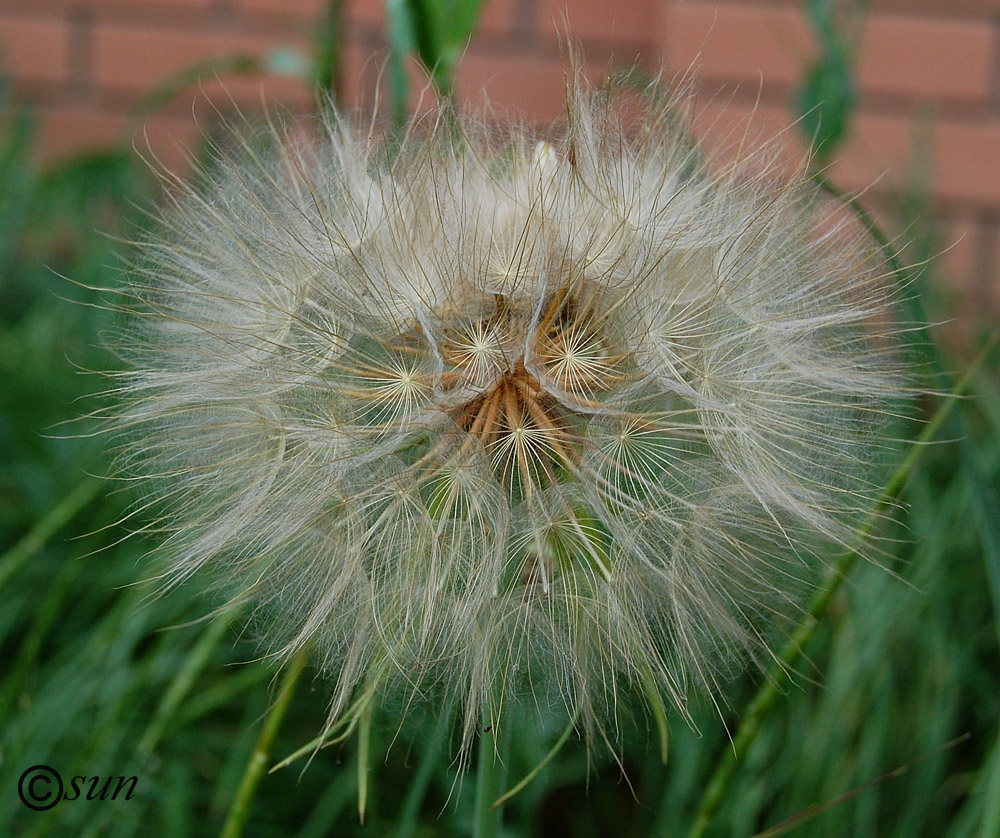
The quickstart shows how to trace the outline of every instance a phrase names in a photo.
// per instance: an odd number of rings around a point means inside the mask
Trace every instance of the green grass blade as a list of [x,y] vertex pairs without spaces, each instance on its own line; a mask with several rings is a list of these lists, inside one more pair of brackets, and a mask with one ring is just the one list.
[[88,477],[82,481],[44,516],[31,530],[0,557],[0,590],[27,560],[43,549],[47,542],[89,504],[99,493],[105,481],[96,477]]
[[231,609],[211,621],[202,636],[187,656],[182,667],[178,671],[159,703],[153,717],[139,741],[137,751],[141,758],[145,759],[154,749],[162,736],[165,729],[181,702],[191,690],[197,677],[202,671],[228,630],[237,613],[237,609]]
[[575,719],[571,719],[552,747],[525,777],[494,801],[491,808],[495,809],[501,806],[516,795],[531,783],[546,766],[561,750],[575,729]]
[[264,774],[273,741],[280,727],[299,678],[309,658],[309,650],[305,646],[289,662],[275,701],[268,714],[231,806],[221,833],[221,838],[240,838],[249,816],[251,806],[259,783]]
[[411,782],[398,821],[397,838],[411,838],[416,833],[420,809],[433,774],[436,769],[443,753],[451,719],[449,714],[441,712],[429,741],[423,742],[423,752],[420,762]]
[[[756,739],[764,720],[770,713],[796,665],[802,657],[831,601],[860,555],[859,549],[842,554],[809,604],[806,616],[798,625],[763,684],[750,702],[729,748],[724,751],[701,799],[690,834],[692,838],[703,836],[720,808],[738,765],[737,760],[746,753]],[[940,406],[892,477],[887,483],[880,501],[859,532],[859,541],[863,542],[880,515],[899,494],[918,460],[927,449],[927,445],[947,420],[956,404],[969,386],[976,371],[988,356],[991,345],[982,352],[974,365],[963,375],[953,391]]]
[[405,64],[407,56],[416,50],[416,37],[411,9],[406,0],[386,0],[386,35],[389,47],[389,81],[390,99],[393,123],[396,130],[400,130],[407,120],[409,93],[409,84]]

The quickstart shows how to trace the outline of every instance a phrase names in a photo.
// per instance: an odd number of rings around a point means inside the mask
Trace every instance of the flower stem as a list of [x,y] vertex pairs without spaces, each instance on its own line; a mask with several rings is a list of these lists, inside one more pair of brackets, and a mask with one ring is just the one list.
[[492,725],[488,725],[479,735],[477,767],[475,808],[473,834],[474,838],[494,838],[498,835],[502,819],[503,803],[502,797],[506,783],[507,771],[506,763],[509,740],[509,725],[504,725],[503,730],[498,730],[499,721],[495,721]]
[[900,493],[907,479],[929,442],[942,426],[962,395],[970,385],[976,371],[985,360],[994,345],[992,340],[980,354],[976,361],[956,384],[953,390],[939,407],[885,487],[878,503],[859,530],[859,548],[841,555],[810,602],[807,614],[794,631],[775,664],[749,704],[729,747],[724,751],[704,792],[690,834],[691,838],[701,838],[720,808],[731,780],[738,766],[738,761],[749,749],[799,661],[836,593],[860,556],[860,545],[868,536],[883,512]]
[[0,590],[11,576],[15,574],[22,564],[43,548],[50,538],[71,520],[97,495],[104,482],[100,477],[89,477],[80,483],[42,518],[32,529],[0,557]]
[[195,681],[222,640],[238,613],[238,609],[233,608],[213,619],[186,657],[184,663],[178,670],[155,710],[154,715],[140,739],[136,749],[141,758],[145,759],[152,753],[181,703],[191,691]]
[[[996,523],[995,511],[1000,503],[996,492],[983,472],[978,452],[974,450],[969,426],[963,411],[959,409],[954,420],[955,428],[953,435],[958,441],[961,465],[967,479],[974,488],[972,495],[974,518],[978,533],[993,605],[996,633],[1000,639],[1000,528]],[[907,293],[905,299],[916,326],[910,337],[911,345],[919,352],[925,366],[933,375],[941,392],[947,391],[948,378],[943,357],[929,334],[928,321],[921,296],[917,293]],[[887,237],[865,207],[855,198],[846,194],[819,173],[815,173],[814,179],[818,186],[837,199],[846,203],[882,250],[901,287],[905,288],[909,282],[906,273]],[[989,347],[996,343],[996,331],[994,331]]]
[[313,53],[315,68],[314,86],[316,91],[316,110],[321,113],[336,105],[336,101],[342,68],[343,32],[343,12],[344,0],[325,0],[322,7],[322,12],[316,24],[313,36]]
[[419,813],[434,771],[440,761],[448,735],[451,720],[449,714],[442,711],[430,739],[424,743],[423,754],[412,781],[409,786],[399,819],[396,838],[412,838],[417,829]]
[[240,838],[247,820],[255,793],[268,761],[272,743],[279,729],[298,680],[307,662],[309,654],[308,647],[303,647],[290,661],[275,700],[269,712],[228,813],[220,838]]
[[369,791],[370,750],[371,744],[372,706],[370,704],[365,706],[362,711],[358,729],[358,750],[357,773],[358,799],[358,812],[360,824],[364,824],[368,801]]
[[558,753],[569,739],[576,726],[576,718],[573,717],[550,750],[545,755],[526,776],[502,795],[492,804],[492,808],[498,808],[521,791],[531,783],[545,767]]

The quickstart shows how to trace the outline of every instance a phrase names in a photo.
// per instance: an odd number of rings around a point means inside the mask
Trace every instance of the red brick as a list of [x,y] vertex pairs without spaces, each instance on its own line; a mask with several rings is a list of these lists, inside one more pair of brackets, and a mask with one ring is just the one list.
[[991,23],[882,15],[873,15],[865,24],[857,68],[859,82],[863,90],[913,95],[920,98],[948,98],[984,101],[989,97],[994,56],[997,49],[996,31]]
[[940,304],[933,314],[940,319],[955,318],[943,323],[939,331],[949,348],[960,352],[970,359],[976,350],[970,343],[977,329],[1000,313],[1000,296],[997,296],[996,262],[992,262],[994,275],[989,274],[994,249],[997,245],[997,224],[989,219],[961,216],[936,225],[938,253],[932,254],[928,277],[934,282],[935,298]]
[[[943,121],[931,127],[930,172],[932,192],[940,201],[989,206],[1000,204],[1000,119],[987,122]],[[902,117],[880,116],[862,113],[855,121],[852,133],[843,154],[844,160],[835,166],[834,175],[851,188],[860,188],[888,172],[887,184],[891,186],[905,185],[911,151],[918,128],[914,123]]]
[[515,24],[517,9],[514,0],[485,0],[482,7],[476,31],[489,32],[506,32],[512,30]]
[[96,27],[94,35],[94,63],[95,81],[101,87],[139,91],[145,91],[169,74],[210,58],[242,53],[261,54],[275,45],[266,40],[239,38],[222,33],[202,33],[104,24]]
[[932,257],[931,272],[948,296],[970,293],[976,288],[981,257],[979,250],[982,244],[983,232],[982,227],[973,218],[963,216],[938,224],[936,229],[938,250]]
[[934,181],[937,193],[943,198],[992,204],[1000,204],[1000,120],[973,123],[943,122],[936,127],[935,134],[933,169]]
[[[387,54],[384,49],[375,51],[357,44],[349,44],[343,53],[341,99],[341,105],[349,109],[360,109],[367,117],[377,104],[384,115],[391,106],[388,92],[389,84],[387,64]],[[434,102],[427,75],[415,58],[410,57],[405,64],[410,96],[409,111],[426,110]]]
[[386,17],[384,0],[345,0],[344,10],[349,20],[358,22],[381,31],[385,28]]
[[321,12],[325,4],[324,0],[238,0],[238,7],[243,10],[267,13],[271,13],[277,15],[301,17],[317,17]]
[[[986,126],[970,123],[945,122],[930,128],[930,185],[939,200],[966,205],[1000,204],[1000,124]],[[873,188],[879,192],[898,191],[911,184],[913,147],[919,127],[909,119],[899,116],[882,116],[861,111],[853,120],[847,142],[836,154],[830,169],[830,178],[842,188],[853,191]],[[739,154],[751,155],[761,147],[791,170],[804,161],[805,143],[788,110],[778,106],[754,106],[717,99],[706,103],[699,102],[695,110],[695,130],[706,150],[720,160],[730,159]]]
[[627,0],[621,3],[610,0],[540,0],[537,16],[537,25],[541,35],[562,34],[567,31],[574,38],[637,42],[652,42],[658,35],[658,13],[659,3],[655,0]]
[[[968,16],[980,15],[985,16],[990,15],[1000,9],[1000,0],[949,0],[945,3],[940,0],[873,0],[870,7],[875,10],[902,11],[909,13],[945,14],[950,15],[962,14]],[[790,0],[791,3],[799,0]]]
[[43,161],[51,162],[70,155],[99,149],[132,148],[154,166],[163,166],[182,172],[187,168],[187,160],[191,153],[197,151],[200,133],[195,119],[164,116],[160,115],[139,123],[127,123],[122,114],[79,107],[50,108],[41,113],[42,142],[37,152]]
[[[239,53],[264,57],[269,50],[288,45],[288,41],[278,41],[219,33],[198,33],[123,26],[107,24],[98,26],[95,32],[95,82],[102,91],[125,91],[137,97],[178,70],[188,68],[207,59],[229,56]],[[224,92],[221,102],[229,95],[253,106],[262,98],[282,100],[294,107],[307,103],[310,98],[301,80],[271,76],[242,76],[231,73],[218,80],[211,76],[206,77],[198,87],[205,92]]]
[[350,108],[372,105],[380,71],[379,63],[384,57],[380,58],[370,50],[355,42],[348,42],[342,52],[341,73],[341,90],[342,104]]
[[122,13],[130,14],[153,10],[157,12],[175,10],[210,9],[218,0],[0,0],[0,13],[8,10],[23,14],[27,11],[41,15],[61,15],[73,10],[88,10],[107,17],[116,16]]
[[70,70],[69,61],[69,27],[64,21],[53,19],[0,17],[0,50],[5,71],[17,79],[31,82],[62,83],[68,80]]
[[[931,128],[932,161],[930,165],[931,186],[938,198],[966,210],[939,228],[933,271],[962,318],[958,332],[968,329],[971,299],[1000,312],[1000,276],[980,276],[984,259],[981,250],[987,238],[982,226],[967,213],[978,204],[994,208],[1000,201],[1000,183],[994,170],[1000,165],[1000,148],[994,149],[991,143],[1000,143],[1000,127],[996,137],[974,126],[947,123]],[[886,193],[897,192],[912,184],[912,151],[917,128],[910,120],[861,114],[855,124],[852,138],[832,166],[829,175],[837,185],[849,191],[867,192],[861,199],[888,229],[898,228],[898,218]],[[803,143],[795,126],[789,127],[789,114],[784,108],[769,106],[755,108],[742,104],[714,102],[697,107],[694,119],[696,132],[715,167],[741,155],[749,158],[748,165],[753,168],[754,149],[766,144],[789,172],[803,163]],[[969,161],[965,170],[956,162],[945,162],[946,155],[956,161]],[[996,243],[997,251],[994,264],[1000,266],[1000,242]],[[951,145],[957,150],[945,155]],[[978,184],[977,172],[985,181]]]
[[[862,91],[932,98],[949,98],[984,101],[989,97],[993,59],[997,46],[996,33],[990,23],[884,14],[875,14],[864,21],[856,68]],[[817,46],[801,9],[738,3],[710,3],[679,0],[671,4],[667,28],[667,57],[672,67],[679,69],[694,63],[707,77],[791,85],[800,83],[804,68]]]
[[[964,17],[989,16],[1000,8],[1000,0],[867,0],[867,8],[869,12],[882,12],[924,15],[935,17]],[[804,0],[761,0],[765,4],[802,8],[805,4]],[[749,3],[755,0],[743,0]],[[664,0],[669,3],[673,0]]]
[[[313,100],[311,91],[307,84],[295,79],[265,75],[230,77],[205,82],[190,90],[194,103],[210,103],[211,110],[218,107],[225,111],[231,110],[235,100],[236,106],[245,109],[256,110],[262,107],[276,106],[294,113],[300,113],[312,110]],[[176,104],[171,111],[190,111],[181,95],[179,108]]]
[[864,113],[856,115],[851,125],[849,135],[843,147],[839,149],[830,171],[830,178],[845,190],[864,190],[877,182],[879,191],[898,190],[905,187],[914,131],[914,126],[907,118],[898,116],[884,116]]
[[558,57],[546,58],[521,55],[490,56],[470,53],[460,66],[457,85],[459,97],[474,108],[487,102],[500,113],[513,112],[533,121],[547,121],[565,114],[565,65]]
[[993,245],[989,263],[992,267],[991,275],[984,277],[982,281],[982,292],[991,307],[991,311],[994,316],[1000,315],[1000,229],[994,224],[991,230],[992,245]]
[[766,82],[792,83],[801,77],[801,67],[813,48],[811,36],[799,10],[779,7],[762,7],[744,4],[691,2],[687,0],[678,0],[669,4],[669,15],[666,21],[666,57],[670,67],[677,70],[693,65],[706,76],[756,82],[763,76]]
[[188,170],[191,159],[198,154],[200,147],[201,132],[194,120],[159,115],[152,118],[136,128],[133,136],[129,140],[139,154],[155,169],[160,170],[164,168],[183,175]]
[[[474,32],[496,34],[509,32],[514,27],[515,9],[515,0],[484,0]],[[384,32],[386,27],[385,0],[345,0],[344,11],[347,20],[360,24],[375,32]],[[266,0],[256,0],[261,3]]]
[[736,160],[758,158],[762,163],[775,163],[788,172],[798,169],[804,160],[804,146],[787,108],[772,106],[757,106],[731,102],[721,98],[708,101],[697,101],[691,114],[695,133],[712,166],[720,166]]
[[123,121],[121,114],[98,111],[92,108],[76,107],[47,109],[40,113],[40,145],[38,151],[40,158],[47,161],[94,148],[108,148],[120,145],[123,139],[120,132]]

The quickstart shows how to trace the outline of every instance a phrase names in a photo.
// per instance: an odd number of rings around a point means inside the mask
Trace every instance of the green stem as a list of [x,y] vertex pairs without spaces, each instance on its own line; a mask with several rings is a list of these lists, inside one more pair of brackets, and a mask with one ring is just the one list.
[[943,374],[943,364],[929,329],[928,321],[920,295],[908,289],[909,277],[889,239],[869,212],[860,201],[842,190],[820,173],[813,173],[813,180],[820,188],[848,207],[877,244],[904,294],[904,301],[914,322],[913,328],[903,332],[903,339],[909,339],[911,347],[919,352],[922,357],[922,362],[934,371],[943,392],[947,390],[947,382]]
[[246,666],[240,671],[227,677],[219,683],[213,686],[202,687],[179,706],[173,718],[173,726],[178,730],[214,711],[228,704],[236,697],[244,694],[249,690],[257,687],[261,681],[270,679],[270,672],[263,664],[252,666]]
[[492,804],[492,808],[498,808],[521,791],[530,784],[545,767],[558,753],[568,740],[575,729],[576,721],[575,716],[568,724],[552,747],[525,777],[501,796]]
[[9,718],[11,710],[31,672],[37,671],[39,659],[43,651],[45,640],[53,626],[57,624],[64,603],[84,566],[83,562],[69,562],[64,565],[42,601],[36,608],[30,627],[7,670],[0,693],[0,719]]
[[[1000,501],[994,488],[983,472],[979,454],[974,448],[969,426],[961,409],[954,418],[955,430],[953,436],[957,439],[961,454],[960,466],[974,489],[972,499],[974,519],[978,531],[993,608],[996,633],[1000,640],[1000,529],[997,525],[995,513]],[[929,332],[928,321],[921,296],[916,293],[908,293],[905,298],[916,326],[913,343],[922,357],[923,364],[933,375],[941,392],[948,391],[948,379],[943,358]],[[849,196],[825,178],[822,174],[816,173],[813,178],[820,188],[847,204],[881,248],[890,267],[903,288],[907,283],[907,275],[888,239],[876,222],[860,202]],[[997,332],[993,332],[991,347],[996,341]],[[922,338],[917,345],[916,336]]]
[[343,24],[343,0],[325,0],[323,10],[313,35],[313,47],[315,67],[315,79],[317,112],[322,113],[331,107],[335,106],[340,82],[342,58]]
[[442,711],[430,740],[424,744],[423,754],[413,779],[410,783],[399,819],[399,825],[396,838],[412,838],[416,830],[419,813],[433,773],[440,760],[449,729],[450,715]]
[[[339,743],[347,739],[357,727],[364,714],[370,710],[377,688],[375,679],[371,679],[364,687],[360,696],[351,706],[348,710],[343,713],[338,721],[320,735],[271,767],[268,773],[272,773],[286,767],[294,761],[323,748]],[[334,734],[343,728],[343,732],[335,736]]]
[[137,745],[137,752],[143,760],[153,752],[167,726],[180,704],[190,691],[196,679],[203,669],[225,635],[236,616],[238,609],[233,608],[211,621],[189,654],[185,657],[184,664],[177,672],[161,699],[151,720]]
[[98,494],[103,484],[103,479],[96,477],[89,477],[79,484],[41,519],[34,527],[5,553],[0,558],[0,590],[5,585],[8,579],[16,573],[25,562],[44,547],[50,538],[71,520]]
[[690,835],[694,838],[702,837],[720,808],[731,780],[738,766],[738,760],[748,751],[779,696],[790,679],[790,674],[800,660],[833,598],[860,556],[860,548],[884,511],[899,494],[915,465],[972,381],[975,372],[985,360],[992,348],[992,343],[983,350],[975,363],[962,377],[946,400],[941,404],[887,484],[879,501],[858,531],[859,547],[842,555],[831,569],[810,602],[807,613],[794,632],[747,708],[729,748],[725,750],[703,794]]
[[364,823],[367,808],[369,788],[370,755],[372,714],[372,707],[369,703],[362,712],[358,730],[358,752],[357,775],[358,797],[358,811],[360,823]]
[[259,56],[247,53],[233,53],[233,54],[214,57],[193,63],[169,74],[136,100],[129,110],[123,127],[122,138],[130,141],[137,129],[155,113],[174,99],[183,91],[206,80],[228,75],[253,75],[262,73],[265,69]]
[[256,790],[263,775],[269,756],[272,743],[279,729],[298,680],[307,662],[309,656],[308,647],[303,647],[289,663],[274,703],[270,710],[246,768],[235,797],[228,813],[220,838],[240,838],[247,820]]
[[495,838],[499,833],[503,808],[503,790],[506,784],[507,770],[506,762],[509,739],[509,725],[504,725],[504,730],[498,733],[499,720],[482,731],[479,737],[477,767],[475,808],[473,834],[474,838]]

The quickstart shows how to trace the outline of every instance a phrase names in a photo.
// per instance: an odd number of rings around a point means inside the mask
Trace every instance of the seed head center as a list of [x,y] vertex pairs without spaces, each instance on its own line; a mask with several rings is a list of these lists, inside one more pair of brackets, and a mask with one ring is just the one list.
[[540,484],[555,484],[557,465],[572,461],[574,447],[567,418],[555,400],[547,394],[538,379],[527,370],[521,357],[484,392],[458,410],[455,418],[459,428],[482,443],[490,457],[495,471],[500,475],[505,485],[517,485],[521,491],[529,492]]

